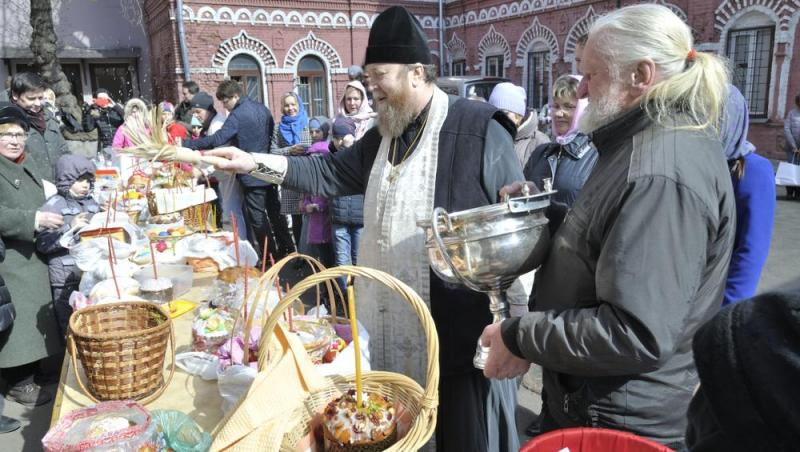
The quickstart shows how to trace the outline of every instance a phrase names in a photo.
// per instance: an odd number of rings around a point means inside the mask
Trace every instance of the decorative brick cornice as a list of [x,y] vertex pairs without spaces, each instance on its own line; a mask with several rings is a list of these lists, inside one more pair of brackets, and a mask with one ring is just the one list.
[[[195,6],[184,5],[182,10],[185,20],[192,22],[204,22],[280,26],[294,26],[314,28],[370,28],[378,13],[362,11],[355,12],[350,16],[342,12],[295,10],[286,11],[278,9],[273,10],[241,8],[235,10],[229,7]],[[445,28],[453,28],[468,25],[475,25],[510,19],[521,16],[583,3],[584,0],[520,0],[505,4],[469,11],[444,18]],[[417,15],[424,29],[439,29],[439,18],[435,15]]]

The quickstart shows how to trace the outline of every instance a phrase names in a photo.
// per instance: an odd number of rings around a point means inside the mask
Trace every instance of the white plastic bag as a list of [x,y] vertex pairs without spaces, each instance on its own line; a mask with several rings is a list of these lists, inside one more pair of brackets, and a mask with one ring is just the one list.
[[203,352],[184,352],[175,355],[176,365],[183,370],[192,375],[200,376],[203,380],[216,380],[218,376],[219,358],[215,355]]
[[777,171],[775,178],[776,185],[787,186],[800,186],[800,165],[794,164],[787,162],[780,162]]
[[218,372],[218,384],[219,392],[223,400],[222,405],[222,411],[226,414],[235,407],[241,398],[246,395],[257,374],[257,370],[252,367],[241,365],[232,365]]

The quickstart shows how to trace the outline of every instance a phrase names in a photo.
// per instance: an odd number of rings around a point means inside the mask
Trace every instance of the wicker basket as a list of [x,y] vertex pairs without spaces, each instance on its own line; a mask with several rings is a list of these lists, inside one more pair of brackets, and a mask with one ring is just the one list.
[[[111,400],[136,400],[143,404],[148,403],[160,396],[173,377],[175,366],[175,340],[170,317],[158,306],[148,302],[121,302],[86,307],[73,313],[70,319],[70,332],[68,343],[73,367],[76,371],[78,383],[86,395],[95,402]],[[168,376],[164,381],[163,372],[167,343],[169,342],[172,362]],[[88,379],[88,388],[82,381],[76,364],[79,358]]]
[[[259,361],[259,370],[267,366],[269,345],[273,337],[272,333],[284,311],[307,290],[325,282],[348,276],[367,278],[384,284],[398,293],[409,303],[420,319],[428,343],[426,385],[424,389],[411,378],[396,373],[373,371],[362,373],[362,385],[365,390],[379,393],[389,398],[396,406],[400,406],[411,420],[410,429],[387,451],[416,451],[428,442],[435,430],[438,402],[439,364],[439,347],[436,329],[428,309],[420,298],[410,287],[386,273],[369,268],[353,266],[339,266],[310,276],[298,283],[284,298],[269,316],[262,331]],[[290,423],[283,437],[281,451],[295,451],[298,444],[311,433],[312,422],[331,400],[340,396],[346,391],[355,387],[354,375],[328,379],[328,386],[310,393],[300,408],[287,416]]]

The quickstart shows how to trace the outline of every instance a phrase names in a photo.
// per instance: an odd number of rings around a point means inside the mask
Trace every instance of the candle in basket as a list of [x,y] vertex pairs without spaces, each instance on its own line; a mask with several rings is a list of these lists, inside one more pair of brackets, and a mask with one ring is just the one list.
[[355,376],[357,403],[358,410],[363,409],[362,393],[361,370],[361,359],[356,312],[354,290],[352,277],[348,277],[347,291],[348,299],[348,306],[353,340],[354,352],[356,357],[355,364]]

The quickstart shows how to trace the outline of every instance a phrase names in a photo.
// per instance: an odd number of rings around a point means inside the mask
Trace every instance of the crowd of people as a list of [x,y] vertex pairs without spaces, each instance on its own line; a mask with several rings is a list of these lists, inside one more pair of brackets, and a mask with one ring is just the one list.
[[[798,426],[763,413],[764,403],[777,401],[756,385],[770,380],[765,373],[751,370],[766,345],[750,344],[746,364],[713,357],[721,349],[734,361],[756,322],[769,332],[773,324],[796,343],[800,303],[795,295],[773,294],[751,300],[768,256],[776,198],[772,166],[747,139],[748,111],[744,96],[731,83],[725,63],[713,54],[695,51],[691,31],[668,7],[636,4],[599,17],[575,50],[580,74],[565,74],[553,81],[548,108],[550,133],[539,130],[538,112],[526,108],[526,90],[509,82],[496,85],[487,103],[447,95],[436,86],[436,70],[424,31],[415,17],[402,7],[391,7],[377,16],[370,32],[363,70],[353,70],[332,118],[309,116],[297,92],[281,95],[278,116],[245,95],[239,82],[225,79],[214,92],[223,110],[193,81],[183,83],[180,103],[158,103],[172,143],[226,159],[214,173],[224,218],[232,218],[265,262],[301,250],[329,266],[357,263],[385,271],[411,286],[428,304],[439,335],[441,374],[435,449],[441,451],[512,451],[520,448],[515,418],[517,379],[535,364],[543,368],[542,414],[528,432],[539,434],[562,428],[588,426],[629,431],[677,450],[735,450],[755,444],[747,432],[764,432],[756,445],[783,450],[800,436]],[[98,165],[132,143],[131,134],[150,131],[149,106],[138,98],[119,105],[100,89],[78,124],[43,101],[47,87],[38,75],[23,72],[12,77],[8,106],[0,110],[0,255],[0,371],[7,386],[6,397],[33,406],[51,399],[41,387],[39,361],[62,352],[69,298],[81,276],[57,242],[60,234],[105,208],[90,197],[96,163],[67,153],[60,127],[98,130]],[[441,280],[430,268],[418,216],[437,207],[458,211],[497,203],[504,194],[519,194],[525,184],[534,192],[555,190],[547,212],[552,243],[524,303],[513,306],[511,319],[491,325],[487,295]],[[369,331],[372,367],[399,372],[424,384],[426,347],[415,317],[391,290],[375,282],[358,280],[359,316]],[[800,94],[785,122],[788,160],[800,159]],[[735,413],[737,397],[727,393],[726,374],[752,371],[735,383],[757,415]],[[492,348],[483,371],[473,367],[474,344],[478,341]],[[796,358],[781,356],[769,362],[795,378],[800,374]],[[57,194],[45,200],[43,180],[55,183]],[[1,417],[0,432],[19,427],[12,418]],[[16,319],[6,323],[8,306],[16,308]],[[782,391],[792,379],[776,376]],[[47,278],[52,288],[33,283]]]

